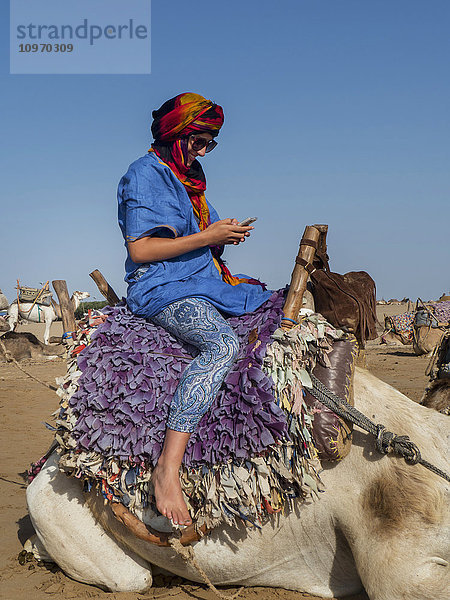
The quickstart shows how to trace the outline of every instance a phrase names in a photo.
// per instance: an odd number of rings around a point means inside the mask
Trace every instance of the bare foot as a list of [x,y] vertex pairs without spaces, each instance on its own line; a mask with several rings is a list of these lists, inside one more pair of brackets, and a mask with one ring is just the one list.
[[166,465],[158,463],[153,473],[152,479],[157,507],[161,514],[172,520],[174,524],[185,525],[190,525],[192,522],[188,509],[182,494],[178,469],[172,465]]

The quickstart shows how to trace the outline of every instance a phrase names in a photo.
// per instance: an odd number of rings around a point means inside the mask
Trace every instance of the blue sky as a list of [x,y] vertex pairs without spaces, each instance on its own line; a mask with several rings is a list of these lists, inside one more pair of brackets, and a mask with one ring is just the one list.
[[129,164],[147,151],[150,144],[151,111],[167,99],[183,91],[196,91],[224,106],[225,122],[217,149],[202,160],[208,181],[207,196],[223,217],[259,216],[253,236],[242,246],[226,250],[230,270],[258,276],[274,288],[288,283],[301,235],[306,224],[328,223],[331,267],[334,271],[367,270],[376,280],[379,297],[435,298],[450,288],[449,264],[449,46],[449,0],[377,0],[312,0],[207,2],[203,0],[153,0],[151,13],[152,73],[148,75],[9,75],[9,3],[1,3],[1,110],[2,120],[1,288],[11,301],[17,277],[28,286],[59,278],[68,280],[69,290],[87,290],[98,299],[102,298],[87,273],[98,267],[120,295],[127,293],[123,278],[124,249],[116,218],[116,186]]

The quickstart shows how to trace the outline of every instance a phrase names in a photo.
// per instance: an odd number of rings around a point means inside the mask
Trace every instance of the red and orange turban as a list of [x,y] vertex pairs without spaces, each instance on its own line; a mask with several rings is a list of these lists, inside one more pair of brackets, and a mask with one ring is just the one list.
[[[179,95],[165,102],[159,109],[152,112],[153,120],[151,131],[155,140],[149,152],[155,152],[165,164],[169,166],[179,180],[183,183],[191,201],[194,213],[201,231],[205,229],[211,224],[209,210],[205,197],[206,179],[200,162],[196,160],[188,167],[187,137],[192,134],[204,132],[208,132],[215,137],[223,125],[224,117],[222,107],[198,94],[188,92]],[[216,265],[224,280],[233,285],[243,282],[254,283],[260,283],[255,280],[240,279],[232,275],[220,257],[222,248],[212,246],[211,250]]]
[[224,118],[222,107],[205,98],[198,94],[192,93],[183,93],[167,101],[157,110],[153,111],[152,115],[154,119],[151,128],[152,133],[156,144],[170,142],[191,134],[208,131],[214,136],[217,135],[223,124]]

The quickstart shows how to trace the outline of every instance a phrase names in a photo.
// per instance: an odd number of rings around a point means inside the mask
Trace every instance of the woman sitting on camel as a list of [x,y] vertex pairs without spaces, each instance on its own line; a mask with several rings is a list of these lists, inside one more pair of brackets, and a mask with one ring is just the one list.
[[182,374],[171,404],[163,449],[152,477],[157,509],[176,524],[187,525],[192,522],[180,488],[179,471],[188,440],[201,418],[210,407],[238,355],[238,339],[223,315],[238,316],[255,310],[271,296],[257,280],[233,277],[221,259],[224,244],[241,244],[250,233],[252,226],[240,227],[236,218],[221,219],[205,197],[206,182],[204,172],[197,158],[212,150],[218,144],[215,140],[223,123],[223,109],[219,106],[195,93],[183,93],[169,100],[153,113],[152,131],[154,142],[148,154],[133,162],[118,185],[119,222],[128,250],[125,280],[128,284],[127,304],[133,313],[161,326],[175,337],[196,347],[199,352]]

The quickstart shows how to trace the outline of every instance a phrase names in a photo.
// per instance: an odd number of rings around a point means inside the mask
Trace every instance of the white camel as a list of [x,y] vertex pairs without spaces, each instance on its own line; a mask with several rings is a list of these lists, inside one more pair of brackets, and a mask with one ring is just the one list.
[[[20,310],[16,299],[9,307],[7,316],[11,331],[14,331],[20,319],[36,323],[44,322],[46,326],[44,333],[44,343],[49,344],[50,330],[52,322],[61,317],[60,307],[56,302],[52,300],[52,305],[46,306],[30,303],[24,303],[20,302]],[[71,300],[73,305],[74,311],[78,308],[81,300],[88,298],[91,295],[87,292],[76,291],[71,295]]]
[[[212,582],[218,585],[272,586],[305,592],[325,598],[354,594],[364,588],[371,600],[443,600],[450,588],[449,574],[450,548],[448,498],[449,484],[420,465],[407,465],[402,458],[377,454],[372,436],[356,429],[350,454],[342,462],[324,464],[321,476],[326,489],[317,500],[297,505],[295,511],[287,515],[275,515],[260,529],[220,527],[192,546],[195,558]],[[91,493],[85,496],[79,480],[68,477],[58,470],[57,455],[52,455],[27,491],[28,508],[40,544],[71,578],[109,590],[143,592],[152,585],[152,563],[173,573],[200,582],[199,573],[172,549],[159,547],[137,538],[115,518],[102,498]],[[447,456],[448,417],[414,403],[392,387],[362,369],[356,369],[354,382],[355,406],[375,422],[384,424],[390,431],[409,436],[420,448],[422,457],[448,473]],[[157,523],[149,512],[142,518],[154,528]]]

